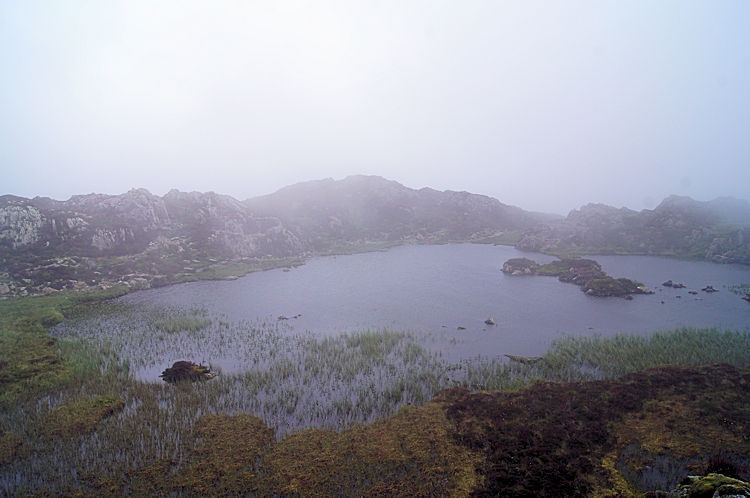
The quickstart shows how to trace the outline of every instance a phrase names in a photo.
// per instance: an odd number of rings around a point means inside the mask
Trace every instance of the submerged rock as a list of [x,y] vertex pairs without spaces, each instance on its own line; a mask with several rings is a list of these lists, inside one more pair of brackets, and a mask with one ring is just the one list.
[[708,293],[718,292],[717,288],[716,290],[712,285],[708,285],[701,290]]
[[496,323],[492,317],[488,317],[490,318],[486,319],[484,323],[488,325],[495,325]]
[[174,383],[182,381],[189,381],[194,382],[214,378],[217,374],[211,371],[209,367],[188,361],[177,361],[170,367],[164,370],[160,376],[165,382]]

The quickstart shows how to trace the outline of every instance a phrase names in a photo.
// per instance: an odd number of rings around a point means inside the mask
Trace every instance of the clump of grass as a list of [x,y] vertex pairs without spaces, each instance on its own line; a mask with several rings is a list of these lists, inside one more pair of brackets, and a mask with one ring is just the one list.
[[122,295],[126,290],[122,287],[114,287],[104,291],[85,293],[63,292],[48,296],[19,298],[0,300],[0,351],[2,351],[2,368],[0,368],[0,407],[10,404],[20,398],[32,396],[45,390],[54,388],[70,380],[73,366],[63,361],[60,356],[57,341],[47,333],[46,328],[59,323],[83,303],[103,300]]
[[198,443],[190,461],[190,465],[174,479],[181,488],[186,488],[198,495],[229,495],[246,494],[255,490],[259,463],[262,454],[275,440],[273,430],[266,426],[259,418],[245,414],[230,417],[224,413],[200,418],[196,424],[195,433]]
[[38,432],[47,438],[64,437],[71,437],[92,432],[100,421],[124,409],[124,404],[122,400],[111,397],[97,397],[78,400],[61,405],[39,421],[38,426]]
[[0,466],[5,465],[20,457],[23,444],[23,440],[19,435],[9,432],[0,431]]
[[743,284],[731,285],[727,288],[733,293],[741,296],[745,296],[750,294],[750,284],[744,283]]
[[460,445],[452,436],[453,426],[439,403],[430,403],[421,407],[404,407],[393,417],[365,426],[357,426],[340,433],[321,430],[309,430],[294,434],[274,445],[261,461],[262,479],[260,483],[262,494],[323,496],[468,496],[478,483],[479,477],[476,469],[480,463],[479,455]]
[[552,381],[561,382],[615,378],[630,373],[665,365],[701,365],[717,363],[726,363],[737,366],[743,366],[750,363],[750,332],[713,329],[680,328],[672,331],[658,331],[649,336],[640,336],[621,334],[611,337],[568,336],[555,341],[539,362],[522,364],[515,362],[508,363],[499,358],[491,359],[479,359],[462,362],[464,375],[460,382],[465,386],[477,390],[516,390],[537,381]]
[[211,324],[211,320],[207,318],[192,316],[186,316],[172,316],[155,323],[155,328],[158,330],[170,333],[182,331],[196,332],[207,327]]

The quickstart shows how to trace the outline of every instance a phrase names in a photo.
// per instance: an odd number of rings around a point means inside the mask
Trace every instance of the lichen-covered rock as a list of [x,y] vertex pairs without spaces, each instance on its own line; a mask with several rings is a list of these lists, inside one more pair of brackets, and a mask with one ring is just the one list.
[[14,249],[31,245],[39,241],[40,237],[40,233],[43,223],[43,217],[41,212],[32,206],[25,205],[20,204],[10,204],[0,208],[0,243],[8,244]]
[[737,497],[750,497],[750,483],[729,477],[716,473],[712,473],[705,476],[688,476],[680,485],[676,490],[677,496],[689,498]]

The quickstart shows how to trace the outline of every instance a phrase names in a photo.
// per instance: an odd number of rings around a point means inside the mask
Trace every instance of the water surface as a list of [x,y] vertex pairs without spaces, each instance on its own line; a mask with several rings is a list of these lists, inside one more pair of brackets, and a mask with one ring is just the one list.
[[[361,330],[386,328],[428,333],[432,338],[428,346],[441,351],[445,359],[452,361],[478,356],[541,355],[554,339],[566,334],[594,334],[611,335],[619,332],[642,334],[683,326],[710,326],[745,330],[750,322],[750,305],[725,287],[750,281],[750,267],[641,256],[593,256],[611,276],[635,278],[657,291],[655,295],[638,295],[632,300],[587,296],[575,285],[563,283],[552,277],[504,275],[501,271],[502,263],[512,257],[529,257],[543,263],[555,258],[546,255],[524,253],[512,247],[470,244],[452,244],[433,246],[403,246],[380,252],[315,258],[300,267],[252,273],[233,281],[204,281],[136,292],[120,298],[123,302],[145,306],[202,306],[210,313],[226,315],[230,320],[276,320],[281,316],[293,331],[324,335]],[[664,288],[661,283],[668,279],[686,284],[686,289]],[[708,283],[721,291],[711,295],[700,291]],[[498,325],[488,327],[483,321],[492,316]],[[696,296],[687,293],[690,289],[700,290]]]

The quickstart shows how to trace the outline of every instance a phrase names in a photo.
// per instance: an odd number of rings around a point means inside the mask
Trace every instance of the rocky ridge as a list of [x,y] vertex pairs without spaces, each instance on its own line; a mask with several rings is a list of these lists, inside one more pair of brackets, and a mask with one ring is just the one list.
[[539,225],[525,232],[517,244],[519,249],[563,254],[612,254],[617,253],[667,255],[725,263],[750,264],[750,204],[745,201],[723,198],[707,202],[700,202],[686,197],[672,196],[667,198],[653,210],[634,211],[626,208],[619,209],[601,204],[589,204],[571,212],[565,220]]
[[416,190],[376,176],[354,176],[338,181],[327,179],[288,186],[272,194],[242,201],[223,194],[172,191],[161,197],[139,188],[120,195],[87,194],[74,196],[65,202],[41,197],[30,199],[10,195],[0,196],[0,296],[42,294],[62,289],[87,289],[121,284],[133,289],[203,278],[231,278],[251,270],[295,264],[313,255],[361,251],[412,243],[476,242],[515,243],[519,249],[566,255],[625,253],[667,255],[726,263],[750,264],[750,203],[725,197],[708,203],[672,195],[653,210],[636,211],[592,203],[570,213],[566,219],[529,212],[483,195],[426,188]]
[[379,177],[355,176],[338,181],[328,180],[293,185],[267,196],[241,202],[225,194],[171,191],[161,197],[139,188],[120,195],[91,194],[74,196],[65,202],[39,197],[31,199],[8,195],[0,197],[0,295],[44,294],[63,289],[80,290],[121,285],[135,289],[201,278],[231,278],[251,270],[294,264],[315,254],[355,251],[398,244],[478,240],[511,230],[520,231],[544,219],[541,215],[530,213],[488,197],[462,192],[440,192],[430,189],[415,190]]

